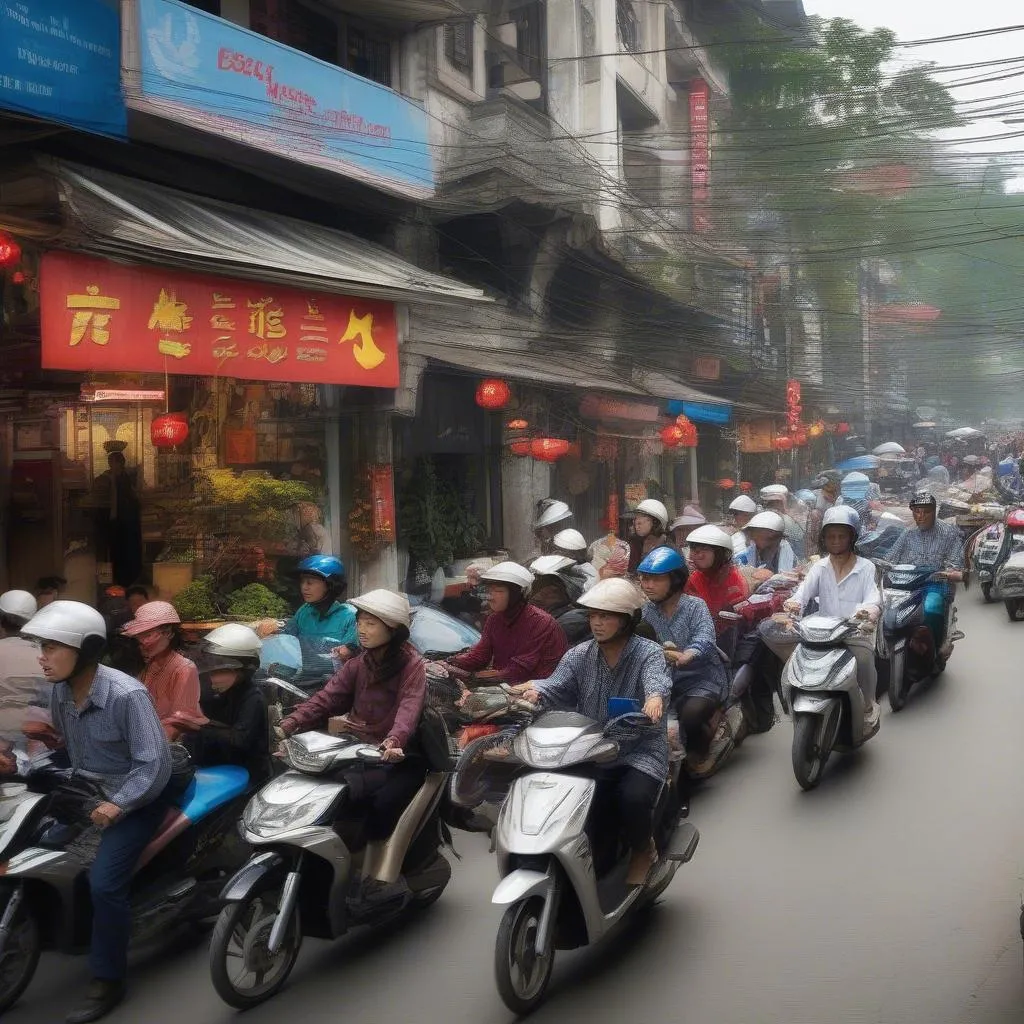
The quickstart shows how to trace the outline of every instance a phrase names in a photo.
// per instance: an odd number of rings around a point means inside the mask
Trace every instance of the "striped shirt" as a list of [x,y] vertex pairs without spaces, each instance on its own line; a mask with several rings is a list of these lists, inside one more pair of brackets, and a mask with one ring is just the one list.
[[162,719],[170,718],[174,713],[180,711],[201,717],[199,675],[195,664],[177,651],[167,650],[149,661],[141,673],[141,680],[150,694],[158,715]]
[[167,785],[171,772],[171,755],[167,740],[149,694],[143,685],[122,672],[101,665],[97,667],[94,680],[83,707],[76,707],[70,686],[65,682],[56,683],[52,689],[50,709],[55,729],[64,738],[73,771],[100,784],[110,801],[127,813],[152,802]]
[[911,564],[916,566],[933,567],[939,570],[961,570],[964,565],[964,549],[960,529],[952,524],[936,519],[933,527],[925,531],[918,528],[910,528],[899,538],[888,557],[891,564]]
[[[614,668],[610,668],[596,641],[591,640],[569,650],[560,661],[550,677],[534,683],[546,706],[574,710],[601,723],[609,721],[608,701],[612,696],[637,700],[642,706],[649,697],[657,695],[667,704],[671,691],[671,682],[667,673],[663,650],[653,642],[634,636],[627,641]],[[634,768],[659,780],[665,779],[668,765],[667,719],[663,715],[660,725],[617,762]]]
[[[671,619],[666,618],[659,606],[651,602],[645,604],[642,612],[643,620],[653,628],[658,639],[662,644],[673,642],[680,651],[693,650],[697,658],[689,665],[680,670],[688,673],[699,672],[702,685],[687,686],[687,692],[706,690],[724,696],[728,686],[726,671],[718,651],[715,627],[708,607],[702,599],[684,594],[680,598]],[[699,691],[693,695],[702,695]]]

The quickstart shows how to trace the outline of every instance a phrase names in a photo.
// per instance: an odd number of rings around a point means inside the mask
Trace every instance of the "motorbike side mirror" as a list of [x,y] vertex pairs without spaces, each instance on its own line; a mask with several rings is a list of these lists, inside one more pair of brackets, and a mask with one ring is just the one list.
[[383,760],[383,754],[379,749],[368,746],[363,746],[356,753],[357,759],[363,762],[373,764],[380,764]]

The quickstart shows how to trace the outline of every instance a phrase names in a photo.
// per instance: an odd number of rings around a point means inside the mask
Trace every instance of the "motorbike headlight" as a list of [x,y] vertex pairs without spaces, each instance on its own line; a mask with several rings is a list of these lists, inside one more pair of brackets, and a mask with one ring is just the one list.
[[317,752],[311,751],[292,741],[284,741],[284,752],[288,763],[300,771],[310,774],[321,774],[331,767],[334,757],[334,751]]
[[326,785],[292,780],[285,776],[269,784],[251,798],[243,814],[242,821],[246,830],[260,836],[314,825],[329,811],[342,789],[342,785]]

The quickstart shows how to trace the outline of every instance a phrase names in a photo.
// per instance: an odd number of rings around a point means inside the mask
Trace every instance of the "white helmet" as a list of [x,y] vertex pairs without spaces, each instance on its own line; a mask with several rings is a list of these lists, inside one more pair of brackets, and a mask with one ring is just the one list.
[[644,599],[634,585],[622,578],[611,578],[599,581],[576,602],[583,607],[628,615],[632,615],[642,607]]
[[568,551],[575,551],[582,552],[587,550],[588,546],[583,534],[579,531],[574,529],[565,529],[555,535],[552,542],[555,548]]
[[785,523],[781,515],[775,512],[765,511],[754,516],[747,525],[745,529],[749,530],[754,529],[762,529],[780,533],[785,533]]
[[21,590],[12,590],[0,595],[0,614],[10,617],[23,623],[33,617],[38,611],[37,601],[31,593]]
[[666,506],[660,501],[653,499],[645,499],[639,503],[635,511],[638,514],[643,514],[648,516],[660,524],[662,530],[666,529],[670,518]]
[[558,500],[550,500],[540,511],[534,524],[534,530],[552,526],[558,523],[571,519],[573,514],[569,507],[565,502]]
[[534,580],[534,574],[521,565],[510,561],[498,563],[498,564],[480,574],[481,581],[502,583],[517,586],[522,590],[524,597],[528,594]]
[[731,502],[729,506],[729,511],[751,514],[757,513],[757,506],[753,500],[747,495],[740,495]]
[[670,532],[680,528],[689,527],[699,527],[703,525],[707,522],[706,518],[700,513],[692,509],[684,513],[673,520],[669,527]]
[[733,553],[733,538],[722,529],[712,525],[705,525],[697,528],[687,537],[690,545],[698,544],[724,548],[731,554]]
[[762,501],[779,500],[785,501],[789,494],[789,488],[782,484],[771,484],[760,489],[760,496]]
[[411,618],[409,600],[404,594],[384,589],[378,589],[349,600],[349,604],[380,619],[389,627],[393,629],[401,625],[409,628]]
[[106,623],[99,611],[83,603],[69,600],[57,600],[37,612],[22,628],[22,634],[30,638],[53,641],[78,650],[86,655],[98,657],[106,643],[107,635]]
[[540,557],[530,564],[530,571],[537,576],[555,574],[567,568],[573,567],[577,564],[573,559],[562,555],[553,554]]
[[853,531],[854,541],[859,539],[861,524],[860,516],[854,508],[845,506],[835,506],[827,510],[823,517],[821,530],[824,531],[825,527],[832,525],[838,525],[847,527]]
[[205,636],[201,645],[204,653],[220,658],[231,659],[252,659],[259,660],[263,642],[253,629],[239,623],[228,623],[213,630]]

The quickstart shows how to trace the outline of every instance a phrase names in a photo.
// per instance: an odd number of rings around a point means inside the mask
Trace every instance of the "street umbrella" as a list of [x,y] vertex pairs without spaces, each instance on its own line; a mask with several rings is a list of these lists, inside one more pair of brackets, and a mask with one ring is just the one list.
[[905,455],[906,452],[903,446],[896,442],[890,441],[879,445],[873,449],[873,454],[877,456],[892,455]]
[[845,473],[856,471],[868,471],[877,469],[880,465],[880,461],[878,457],[873,455],[859,455],[839,463],[835,468],[839,471]]
[[974,428],[968,427],[961,427],[947,432],[945,436],[956,439],[964,439],[982,436],[982,432]]

